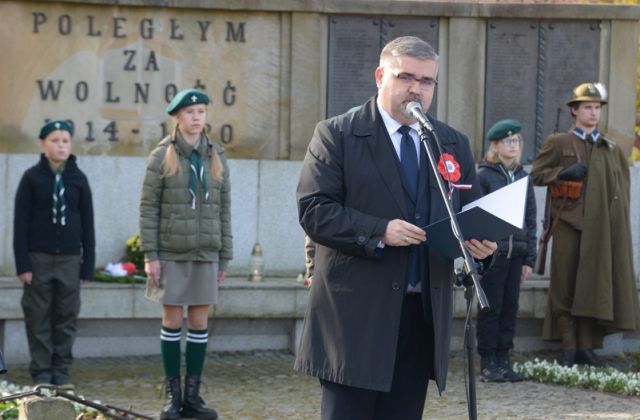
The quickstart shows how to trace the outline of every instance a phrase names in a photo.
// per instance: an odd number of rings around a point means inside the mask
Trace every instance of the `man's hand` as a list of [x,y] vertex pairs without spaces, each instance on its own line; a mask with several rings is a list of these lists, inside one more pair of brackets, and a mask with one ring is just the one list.
[[161,267],[159,260],[155,260],[151,261],[145,261],[145,265],[144,269],[150,284],[156,287],[160,287],[160,283]]
[[576,162],[565,168],[557,175],[560,180],[571,181],[579,181],[583,179],[587,174],[587,169],[585,165],[579,162]]
[[496,251],[497,247],[497,242],[492,242],[487,240],[479,241],[475,239],[467,240],[466,239],[465,243],[470,253],[474,258],[478,259],[482,259],[486,258],[491,255]]
[[418,245],[426,240],[426,234],[423,230],[416,226],[400,219],[394,219],[389,222],[385,232],[383,241],[385,245],[394,246],[401,246]]
[[26,285],[30,285],[32,283],[33,273],[31,272],[24,272],[19,275],[19,279],[22,283]]
[[522,267],[521,274],[521,284],[530,276],[533,270],[532,267],[531,267],[527,265],[523,265]]

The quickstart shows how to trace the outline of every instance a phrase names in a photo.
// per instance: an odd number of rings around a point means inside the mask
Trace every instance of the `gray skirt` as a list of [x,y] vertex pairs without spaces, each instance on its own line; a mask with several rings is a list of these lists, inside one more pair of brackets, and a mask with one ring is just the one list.
[[148,282],[145,297],[150,300],[167,305],[208,305],[217,304],[218,298],[218,263],[214,262],[182,261],[161,261],[160,288],[153,286]]

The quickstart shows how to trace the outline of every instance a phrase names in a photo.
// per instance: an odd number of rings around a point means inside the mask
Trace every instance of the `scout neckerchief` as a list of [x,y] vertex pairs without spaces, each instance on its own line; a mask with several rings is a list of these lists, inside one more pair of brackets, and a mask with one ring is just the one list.
[[65,189],[62,174],[64,167],[64,163],[55,169],[51,168],[54,173],[54,182],[52,196],[52,221],[54,225],[59,222],[61,226],[66,226],[66,215],[65,217],[66,207],[64,195]]
[[196,203],[198,180],[204,193],[204,200],[207,201],[209,195],[206,177],[204,175],[204,167],[199,153],[197,149],[200,143],[201,138],[194,146],[190,160],[191,160],[190,169],[191,167],[189,182],[189,189],[192,196],[192,209],[195,209]]
[[502,171],[507,179],[507,184],[512,184],[515,180],[515,172],[517,165],[515,164],[508,168],[501,162],[500,161],[498,166],[499,166]]

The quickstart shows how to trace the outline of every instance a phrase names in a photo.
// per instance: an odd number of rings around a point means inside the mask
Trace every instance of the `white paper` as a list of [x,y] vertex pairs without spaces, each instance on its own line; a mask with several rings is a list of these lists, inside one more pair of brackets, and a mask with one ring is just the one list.
[[478,207],[521,229],[523,228],[528,182],[529,177],[527,176],[466,205],[462,209],[463,212],[472,208]]

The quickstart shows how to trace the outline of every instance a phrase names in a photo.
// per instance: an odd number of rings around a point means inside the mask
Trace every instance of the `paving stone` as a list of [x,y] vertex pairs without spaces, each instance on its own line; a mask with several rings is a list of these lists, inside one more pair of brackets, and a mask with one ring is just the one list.
[[[292,371],[294,356],[286,352],[276,351],[257,352],[209,353],[206,358],[202,395],[206,402],[217,410],[222,420],[287,419],[319,419],[320,389],[317,379]],[[640,399],[592,391],[548,385],[525,381],[513,384],[477,383],[477,410],[479,419],[617,419],[640,419]],[[136,356],[123,358],[96,358],[76,360],[71,370],[72,379],[76,386],[76,392],[85,397],[152,416],[157,416],[163,402],[162,385],[163,374],[160,356]],[[464,385],[464,364],[461,352],[453,352],[446,391],[439,397],[434,382],[430,383],[424,419],[468,419]],[[26,366],[14,366],[5,378],[20,385],[30,385],[30,378]]]

